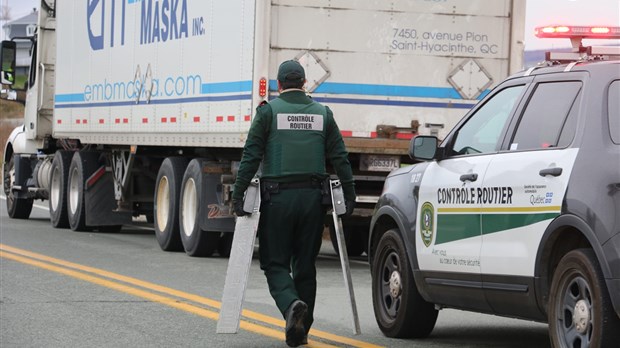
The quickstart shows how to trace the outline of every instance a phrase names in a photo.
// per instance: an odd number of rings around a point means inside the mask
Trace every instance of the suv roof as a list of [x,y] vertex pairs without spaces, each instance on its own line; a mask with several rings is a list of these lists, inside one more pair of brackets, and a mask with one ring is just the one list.
[[532,76],[555,73],[583,71],[591,72],[596,74],[603,73],[608,75],[612,79],[620,76],[620,70],[618,65],[620,65],[620,60],[616,60],[612,61],[588,61],[576,62],[568,64],[564,64],[545,66],[536,66],[512,75],[505,80],[509,80],[525,76]]

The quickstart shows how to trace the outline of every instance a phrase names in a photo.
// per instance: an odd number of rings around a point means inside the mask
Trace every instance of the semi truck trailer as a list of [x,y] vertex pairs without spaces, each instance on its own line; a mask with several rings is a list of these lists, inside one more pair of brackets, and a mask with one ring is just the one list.
[[[306,69],[308,94],[332,108],[352,163],[358,196],[355,214],[344,222],[348,251],[355,256],[366,251],[370,216],[383,188],[384,179],[390,171],[413,162],[407,155],[410,140],[420,133],[444,137],[465,112],[508,75],[522,69],[525,0],[426,0],[398,1],[290,0],[89,0],[41,0],[37,27],[32,40],[32,58],[25,91],[6,95],[25,95],[24,124],[11,132],[3,155],[3,186],[10,218],[29,218],[34,199],[48,200],[51,225],[81,231],[115,231],[142,214],[152,223],[162,250],[184,250],[191,256],[229,255],[235,219],[231,209],[231,190],[256,106],[277,96],[276,72],[280,62],[296,58]],[[15,82],[15,41],[2,42],[2,84],[9,88]]]

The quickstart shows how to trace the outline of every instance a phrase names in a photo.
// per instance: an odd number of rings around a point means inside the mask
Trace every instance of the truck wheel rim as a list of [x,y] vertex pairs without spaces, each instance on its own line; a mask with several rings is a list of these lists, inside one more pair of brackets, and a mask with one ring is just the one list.
[[77,168],[73,168],[69,181],[69,207],[72,214],[75,215],[77,211],[79,198],[79,184],[78,186],[79,174]]
[[160,179],[157,189],[157,198],[156,202],[157,206],[157,214],[156,214],[158,230],[159,232],[163,232],[166,228],[168,223],[169,217],[170,192],[168,179],[165,176]]
[[51,206],[53,211],[57,211],[59,205],[60,191],[60,172],[57,166],[53,170],[52,174],[52,178],[50,188],[50,200]]
[[196,220],[197,210],[197,202],[196,185],[194,180],[191,177],[186,183],[184,187],[183,193],[182,210],[182,221],[184,234],[188,237],[192,235],[194,228]]
[[592,294],[589,286],[587,280],[578,275],[569,281],[563,293],[562,302],[558,307],[559,333],[565,342],[569,347],[578,346],[589,346],[592,338],[593,325],[592,320]]
[[382,301],[382,306],[385,313],[390,319],[395,319],[402,301],[401,261],[395,250],[391,250],[385,257],[382,263],[381,276],[380,293]]

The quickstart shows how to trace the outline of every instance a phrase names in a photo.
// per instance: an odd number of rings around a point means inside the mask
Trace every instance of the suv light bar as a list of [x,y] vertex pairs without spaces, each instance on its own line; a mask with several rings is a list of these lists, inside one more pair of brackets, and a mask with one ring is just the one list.
[[535,36],[541,38],[560,38],[601,39],[620,39],[620,27],[602,26],[577,26],[555,25],[550,26],[535,27]]
[[572,52],[546,52],[546,62],[568,63],[589,60],[616,60],[620,58],[620,47],[615,46],[585,47],[581,44],[583,39],[620,39],[620,27],[604,26],[578,26],[556,25],[535,27],[535,35],[539,38],[566,38],[570,39],[572,47]]

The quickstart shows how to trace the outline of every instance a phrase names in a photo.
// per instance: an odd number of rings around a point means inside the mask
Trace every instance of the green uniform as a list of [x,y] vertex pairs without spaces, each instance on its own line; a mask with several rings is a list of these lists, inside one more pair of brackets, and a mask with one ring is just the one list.
[[290,304],[299,298],[308,305],[305,327],[308,331],[312,323],[316,291],[316,276],[315,261],[320,248],[325,214],[325,209],[321,204],[321,190],[318,182],[328,177],[324,163],[329,160],[343,185],[346,201],[356,200],[351,168],[341,135],[330,109],[312,100],[302,90],[290,90],[282,93],[279,98],[257,108],[257,113],[249,132],[234,188],[233,199],[240,200],[262,161],[263,167],[261,182],[263,187],[275,182],[280,188],[264,195],[259,226],[260,265],[265,273],[271,294],[283,315]]

